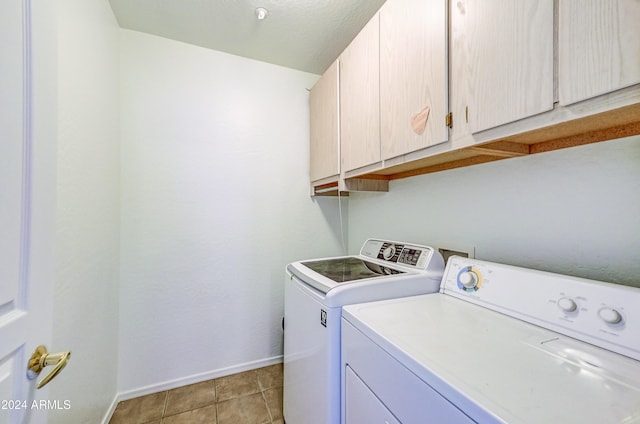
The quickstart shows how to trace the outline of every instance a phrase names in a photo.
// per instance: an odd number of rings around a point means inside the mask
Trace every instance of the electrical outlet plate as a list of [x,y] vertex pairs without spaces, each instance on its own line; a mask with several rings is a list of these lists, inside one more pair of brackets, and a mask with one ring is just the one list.
[[446,263],[450,256],[459,256],[469,258],[475,258],[475,247],[471,246],[459,246],[453,245],[446,248],[438,248],[438,252],[439,251],[443,257]]

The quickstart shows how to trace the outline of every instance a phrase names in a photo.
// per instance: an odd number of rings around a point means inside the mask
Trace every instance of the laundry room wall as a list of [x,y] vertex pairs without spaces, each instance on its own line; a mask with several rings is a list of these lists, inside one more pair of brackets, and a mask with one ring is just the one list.
[[637,257],[640,250],[640,137],[635,137],[616,140],[514,159],[440,172],[391,182],[389,192],[383,194],[353,193],[349,201],[349,247],[354,251],[367,237],[374,236],[466,250],[475,248],[476,258],[640,287],[640,262]]
[[[49,423],[99,423],[114,400],[117,387],[120,181],[120,169],[118,93],[119,28],[107,1],[63,0],[56,2],[57,15],[49,18],[56,21],[58,36],[57,42],[58,150],[57,158],[55,256],[56,262],[53,307],[53,339],[50,351],[70,350],[72,355],[69,365],[49,386],[49,399],[60,402],[69,401],[70,409],[53,409],[49,411]],[[55,71],[40,69],[43,73]]]
[[[122,195],[119,390],[124,398],[281,361],[284,266],[295,259],[341,254],[342,250],[337,199],[311,199],[308,193],[308,91],[318,76],[123,29],[121,33],[121,75]],[[347,200],[343,199],[345,226]]]

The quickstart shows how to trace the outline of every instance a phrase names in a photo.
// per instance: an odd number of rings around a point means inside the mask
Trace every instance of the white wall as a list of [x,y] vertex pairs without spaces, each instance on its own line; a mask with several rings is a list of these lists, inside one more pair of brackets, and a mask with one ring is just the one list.
[[72,350],[72,356],[69,364],[50,386],[50,400],[70,400],[71,410],[53,410],[49,412],[50,423],[98,423],[114,400],[117,384],[117,376],[119,248],[119,192],[118,59],[119,29],[107,1],[65,0],[57,2],[58,16],[58,152],[57,175],[56,262],[52,351]]
[[284,266],[295,259],[338,254],[341,250],[336,199],[311,200],[308,194],[308,91],[317,76],[123,29],[121,33],[121,74],[122,198],[119,381],[119,389],[127,397],[281,360]]
[[354,251],[366,237],[376,236],[429,244],[439,247],[476,247],[476,258],[625,284],[640,286],[640,262],[637,257],[640,250],[640,136],[629,138],[431,174],[391,182],[389,192],[384,194],[351,194],[349,202],[349,247]]

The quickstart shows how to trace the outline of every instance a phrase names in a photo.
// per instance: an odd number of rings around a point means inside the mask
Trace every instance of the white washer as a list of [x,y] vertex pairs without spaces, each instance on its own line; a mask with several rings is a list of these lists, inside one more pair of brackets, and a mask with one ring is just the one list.
[[359,255],[326,258],[295,262],[287,265],[285,283],[284,354],[284,417],[287,424],[336,424],[340,422],[340,351],[342,306],[350,304],[437,292],[442,277],[444,262],[440,253],[430,247],[391,241],[369,239],[364,243]]
[[447,422],[451,423],[640,423],[640,289],[457,257],[449,259],[439,294],[347,306],[343,311],[344,424]]

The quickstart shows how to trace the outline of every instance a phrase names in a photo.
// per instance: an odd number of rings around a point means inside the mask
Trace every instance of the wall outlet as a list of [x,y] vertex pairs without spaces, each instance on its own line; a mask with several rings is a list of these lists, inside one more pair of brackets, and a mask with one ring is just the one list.
[[475,258],[475,247],[471,247],[463,250],[462,249],[458,250],[449,249],[445,248],[438,248],[438,250],[444,258],[445,264],[447,263],[449,257],[454,256],[459,256],[469,258]]

